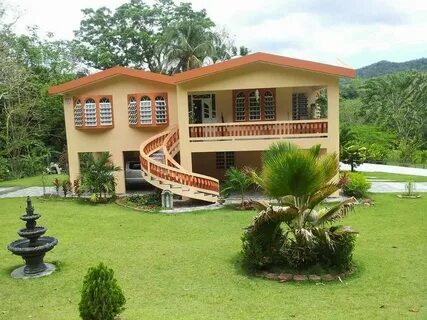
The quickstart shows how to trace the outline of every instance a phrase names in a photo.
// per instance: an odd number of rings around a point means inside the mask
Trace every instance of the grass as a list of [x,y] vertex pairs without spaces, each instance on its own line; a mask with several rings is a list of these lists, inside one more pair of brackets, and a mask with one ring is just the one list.
[[417,182],[427,182],[427,176],[419,176],[400,174],[389,173],[379,172],[363,172],[363,173],[367,178],[376,179],[381,179],[399,182],[406,182],[410,181]]
[[[0,182],[0,187],[26,187],[43,186],[42,178],[42,174],[37,176],[27,177],[19,179],[3,181]],[[56,177],[60,180],[69,179],[68,175],[62,174],[52,174],[50,175],[45,175],[45,180],[46,186],[50,187],[53,186],[53,182]]]
[[[426,319],[426,295],[427,289],[425,271],[427,267],[426,246],[427,220],[425,216],[427,197],[416,200],[399,199],[393,194],[375,195],[376,204],[372,207],[361,207],[344,221],[360,231],[354,256],[359,272],[342,283],[328,283],[324,285],[281,283],[246,276],[239,265],[240,238],[243,228],[249,224],[255,213],[251,211],[233,211],[229,209],[172,215],[139,213],[113,204],[95,206],[70,200],[34,200],[35,210],[43,215],[39,223],[48,227],[47,235],[57,236],[60,242],[53,252],[48,253],[45,260],[60,263],[60,270],[49,277],[23,281],[10,278],[9,273],[22,263],[21,259],[3,251],[0,266],[0,318],[11,320],[34,318],[47,320],[78,319],[78,305],[83,277],[88,267],[96,265],[101,261],[113,268],[127,299],[126,309],[121,320],[140,319]],[[25,205],[24,199],[1,199],[0,247],[5,248],[9,242],[18,238],[16,230],[24,225],[19,219]]]

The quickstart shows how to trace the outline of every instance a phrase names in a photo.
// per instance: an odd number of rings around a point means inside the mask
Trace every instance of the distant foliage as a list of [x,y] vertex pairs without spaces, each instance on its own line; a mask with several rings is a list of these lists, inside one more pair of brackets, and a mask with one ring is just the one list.
[[368,191],[371,186],[371,184],[367,179],[362,173],[351,172],[348,176],[348,180],[347,184],[343,187],[343,191],[345,195],[349,196],[353,196],[357,198],[362,198],[366,196]]
[[398,72],[415,70],[418,71],[427,71],[427,58],[422,58],[399,63],[387,61],[383,60],[367,66],[357,69],[357,76],[361,78],[369,78],[381,76],[392,73]]
[[80,315],[83,320],[115,320],[118,315],[123,311],[126,300],[122,291],[114,277],[114,272],[102,263],[95,267],[90,268],[84,279],[81,299],[79,306]]

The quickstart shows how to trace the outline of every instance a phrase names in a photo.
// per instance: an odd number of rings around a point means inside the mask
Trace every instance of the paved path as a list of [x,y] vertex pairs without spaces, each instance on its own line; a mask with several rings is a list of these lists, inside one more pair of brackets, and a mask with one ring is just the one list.
[[[411,175],[422,176],[427,176],[427,169],[416,168],[408,167],[396,166],[376,164],[364,163],[356,168],[357,171],[366,172],[380,172],[391,173]],[[340,170],[349,171],[351,166],[341,163],[340,163]]]
[[[30,187],[28,188],[24,188],[16,190],[16,188],[11,188],[10,192],[6,192],[0,193],[0,198],[4,198],[23,197],[30,196],[32,197],[43,196],[43,187]],[[56,194],[55,188],[53,187],[46,187],[45,189],[45,193],[48,194]]]

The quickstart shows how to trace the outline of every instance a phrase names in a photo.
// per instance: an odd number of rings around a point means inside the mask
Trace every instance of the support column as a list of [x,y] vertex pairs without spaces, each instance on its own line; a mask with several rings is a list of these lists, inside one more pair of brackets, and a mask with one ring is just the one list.
[[177,97],[178,119],[179,130],[180,142],[180,163],[186,170],[192,171],[192,162],[191,149],[189,141],[189,124],[188,101],[188,94],[186,89],[178,85],[177,88]]
[[126,192],[125,181],[125,173],[123,153],[121,150],[111,151],[112,156],[111,157],[111,161],[115,164],[113,165],[118,166],[122,169],[120,171],[114,172],[115,181],[117,182],[115,190],[117,194],[123,194]]
[[79,179],[80,173],[80,167],[79,156],[78,152],[72,152],[69,147],[68,150],[68,165],[70,182],[73,183],[73,181]]
[[339,155],[339,89],[338,78],[335,83],[328,85],[327,89],[328,101],[328,134],[329,138],[328,147],[328,152],[335,152]]
[[[327,88],[328,104],[328,140],[327,153],[335,153],[339,156],[339,84],[337,78],[334,84],[329,84]],[[339,197],[339,190],[330,196],[335,197]],[[339,180],[339,174],[334,178]]]

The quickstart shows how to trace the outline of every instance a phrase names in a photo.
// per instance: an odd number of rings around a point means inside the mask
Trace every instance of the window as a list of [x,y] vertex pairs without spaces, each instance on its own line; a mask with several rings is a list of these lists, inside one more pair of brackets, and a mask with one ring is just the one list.
[[83,97],[74,97],[74,123],[76,128],[81,129],[106,128],[110,128],[113,127],[113,117],[112,96],[101,96],[97,96]]
[[102,97],[99,102],[100,122],[101,126],[109,126],[113,124],[112,113],[112,108],[111,103],[109,99],[105,97]]
[[275,120],[275,110],[276,112],[274,96],[272,92],[268,90],[264,93],[264,116],[265,120]]
[[234,152],[217,152],[216,155],[216,168],[219,169],[227,169],[233,167],[234,167]]
[[304,120],[308,119],[308,102],[305,93],[296,93],[292,95],[292,116],[293,120]]
[[246,101],[245,95],[243,92],[239,92],[236,96],[235,107],[235,121],[244,121],[246,120],[245,103],[245,99]]
[[82,107],[80,99],[78,99],[75,101],[74,110],[74,123],[76,127],[82,127],[83,123],[82,111]]
[[167,93],[154,93],[150,94],[146,93],[141,93],[139,94],[134,94],[128,95],[128,113],[129,125],[132,127],[140,127],[155,126],[159,125],[161,126],[168,125],[168,116]]
[[148,96],[144,96],[141,98],[140,105],[140,118],[141,124],[147,124],[151,125],[152,123],[152,111],[151,100]]
[[129,124],[134,125],[136,125],[138,120],[137,111],[137,104],[136,99],[133,95],[131,98],[130,96],[128,107],[128,118]]
[[234,110],[234,121],[238,122],[241,121],[268,121],[275,120],[276,116],[275,89],[274,88],[270,89],[259,89],[243,90],[235,91]]
[[85,123],[86,128],[87,127],[96,127],[97,125],[97,119],[96,104],[94,99],[90,98],[85,101],[84,111]]
[[157,96],[155,99],[155,108],[156,120],[156,124],[163,124],[167,123],[166,104],[165,98],[162,96]]
[[261,108],[260,103],[259,90],[257,95],[256,91],[252,91],[249,95],[249,121],[256,121],[261,120]]

